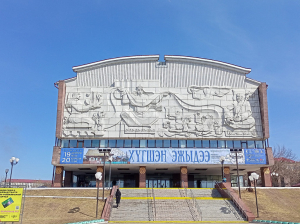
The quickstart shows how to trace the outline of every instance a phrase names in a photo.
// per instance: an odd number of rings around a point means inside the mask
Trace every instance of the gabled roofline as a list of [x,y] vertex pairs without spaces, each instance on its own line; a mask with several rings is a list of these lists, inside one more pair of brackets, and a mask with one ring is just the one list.
[[129,61],[158,61],[159,59],[159,55],[139,55],[137,56],[132,56],[120,57],[108,59],[103,60],[95,62],[73,67],[72,68],[74,72],[80,72],[85,70],[94,68],[102,66],[109,64],[111,64]]
[[206,64],[224,68],[242,73],[247,74],[251,72],[251,70],[250,68],[246,68],[231,64],[219,61],[209,59],[194,57],[185,56],[175,55],[165,55],[164,58],[166,62],[169,61],[191,62]]

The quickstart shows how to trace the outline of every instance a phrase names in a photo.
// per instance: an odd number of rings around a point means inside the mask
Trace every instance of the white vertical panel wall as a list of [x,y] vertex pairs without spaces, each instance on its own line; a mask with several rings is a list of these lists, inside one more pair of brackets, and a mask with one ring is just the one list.
[[246,75],[242,73],[222,67],[215,66],[202,63],[192,63],[173,61],[167,62],[166,65],[158,65],[158,62],[154,61],[130,62],[127,61],[113,64],[103,65],[102,67],[94,68],[90,70],[79,72],[77,74],[77,82],[78,86],[110,87],[114,82],[114,80],[123,80],[127,79],[132,80],[160,80],[160,87],[188,87],[189,85],[208,86],[229,86],[235,88],[245,88],[246,86],[245,81]]

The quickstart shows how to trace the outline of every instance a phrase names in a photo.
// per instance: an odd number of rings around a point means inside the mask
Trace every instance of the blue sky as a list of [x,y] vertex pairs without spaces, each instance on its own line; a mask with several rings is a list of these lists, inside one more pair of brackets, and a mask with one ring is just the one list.
[[125,56],[157,54],[164,55],[184,55],[218,60],[253,69],[248,77],[265,82],[269,85],[268,92],[271,146],[284,145],[292,150],[300,157],[299,143],[300,127],[299,111],[300,81],[299,71],[300,33],[300,1],[230,1],[154,0],[148,1],[120,0],[108,1],[100,0],[78,1],[38,1],[26,0],[28,1],[0,1],[0,78],[2,85],[0,89],[0,178],[4,177],[6,168],[10,168],[9,160],[11,156],[20,157],[20,162],[14,169],[13,178],[51,179],[52,173],[51,159],[55,136],[57,92],[53,82],[75,76],[71,67],[109,58]]

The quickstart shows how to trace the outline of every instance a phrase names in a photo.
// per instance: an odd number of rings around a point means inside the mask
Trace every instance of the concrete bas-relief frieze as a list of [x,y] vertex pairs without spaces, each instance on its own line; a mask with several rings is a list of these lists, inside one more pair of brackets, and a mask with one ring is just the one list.
[[159,80],[126,80],[120,81],[116,80],[110,87],[81,87],[67,86],[64,112],[63,137],[74,138],[80,137],[85,138],[101,137],[106,138],[159,138],[163,139],[182,138],[189,138],[194,139],[201,138],[242,138],[257,139],[262,138],[262,131],[258,92],[258,88],[239,89],[241,88],[199,86],[193,85],[183,88],[161,88]]

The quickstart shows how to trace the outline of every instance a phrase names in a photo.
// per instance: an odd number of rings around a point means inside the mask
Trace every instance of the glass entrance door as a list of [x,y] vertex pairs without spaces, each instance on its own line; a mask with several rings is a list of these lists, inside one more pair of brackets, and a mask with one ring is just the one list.
[[152,179],[150,180],[146,180],[146,188],[170,188],[170,180],[164,180],[156,179]]

